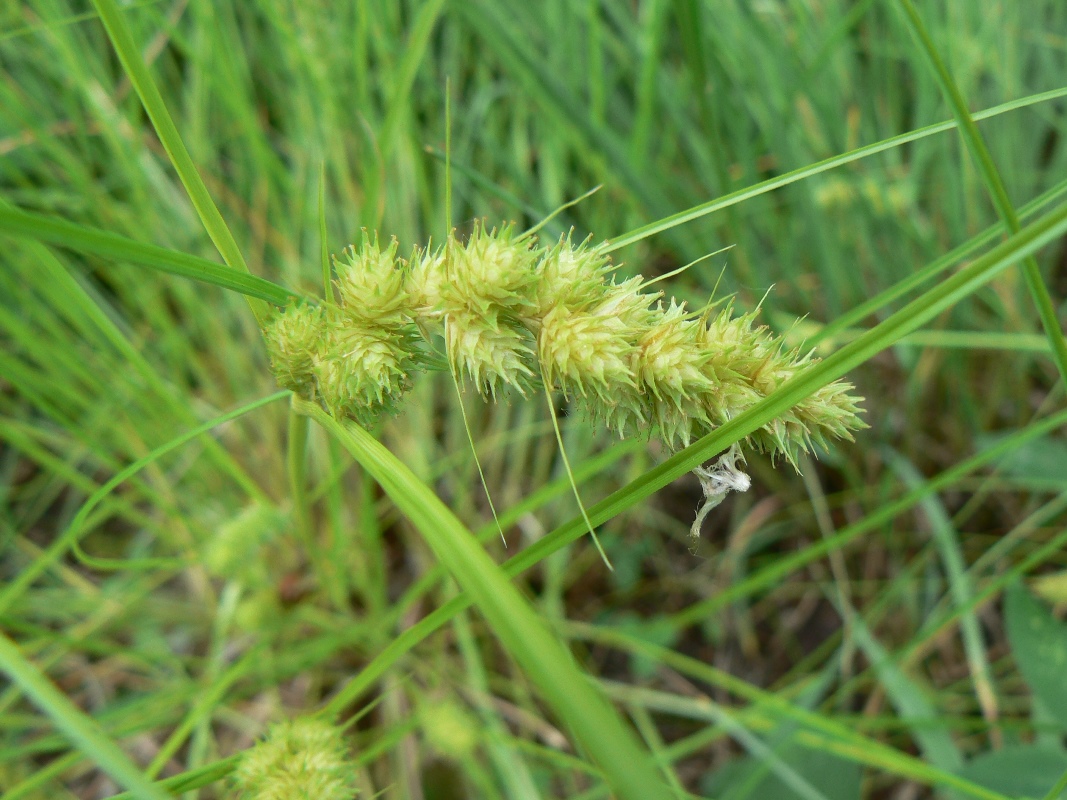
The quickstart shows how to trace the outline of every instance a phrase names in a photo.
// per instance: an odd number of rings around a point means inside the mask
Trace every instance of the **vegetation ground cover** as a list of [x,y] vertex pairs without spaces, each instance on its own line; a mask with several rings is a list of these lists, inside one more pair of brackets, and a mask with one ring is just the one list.
[[[1062,666],[1067,660],[1065,544],[1064,340],[1067,9],[1059,2],[924,4],[882,3],[521,2],[490,0],[385,3],[29,0],[0,8],[0,403],[0,672],[0,798],[230,796],[243,754],[276,722],[313,717],[341,725],[359,797],[1056,798],[1067,784]],[[361,429],[276,387],[260,327],[290,297],[321,298],[328,257],[373,231],[402,251],[508,220],[526,230],[556,211],[539,235],[606,241],[620,278],[640,274],[694,310],[722,298],[820,359],[764,399],[677,452],[592,425],[557,395],[559,438],[611,571],[588,535],[545,401],[512,393],[494,404],[456,388],[447,369],[416,376],[400,409]],[[749,453],[752,484],[709,514],[695,555],[687,534],[702,493],[691,471],[838,378],[856,385],[869,428],[789,465]]]

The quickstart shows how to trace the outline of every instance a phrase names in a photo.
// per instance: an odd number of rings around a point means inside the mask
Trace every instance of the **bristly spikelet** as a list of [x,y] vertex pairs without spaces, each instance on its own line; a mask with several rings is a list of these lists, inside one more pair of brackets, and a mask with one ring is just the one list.
[[484,224],[476,221],[471,234],[465,245],[460,246],[454,238],[449,242],[448,283],[453,293],[453,299],[466,303],[471,310],[493,309],[504,310],[517,317],[531,305],[530,292],[536,278],[534,267],[538,254],[533,248],[533,238],[514,238],[511,226],[486,231]]
[[562,306],[572,309],[581,309],[597,303],[603,299],[605,287],[613,269],[609,257],[588,240],[575,247],[568,233],[541,257],[536,270],[536,280],[532,293],[533,307],[522,320],[535,331],[541,319],[553,309]]
[[336,283],[342,303],[352,317],[388,327],[410,324],[410,301],[405,283],[405,276],[396,259],[397,241],[395,237],[386,249],[380,249],[376,235],[373,241],[369,241],[364,231],[365,243],[357,250],[354,245],[346,248],[341,259],[335,259]]
[[313,719],[301,719],[272,725],[265,740],[258,743],[243,754],[232,776],[232,781],[238,800],[350,800],[357,795],[355,769],[349,759],[348,750],[340,730],[324,721]]
[[406,276],[406,286],[411,304],[411,310],[416,322],[425,331],[430,323],[437,324],[443,314],[442,288],[446,280],[446,253],[444,248],[434,250],[429,247],[423,248],[415,248],[407,264]]
[[[752,328],[759,309],[735,318],[731,317],[732,309],[728,307],[709,323],[704,334],[706,347],[720,347],[712,363],[736,378],[722,382],[736,389],[728,404],[720,403],[708,408],[712,419],[724,422],[775,391],[816,359],[811,354],[802,355],[799,350],[789,350],[764,326]],[[853,386],[842,381],[837,381],[822,388],[752,434],[748,440],[758,450],[783,457],[796,469],[800,453],[811,451],[813,442],[825,444],[827,436],[852,440],[850,431],[866,427],[858,417],[860,399],[847,394]]]
[[365,426],[371,424],[383,414],[394,412],[403,395],[410,387],[410,375],[421,365],[413,326],[376,326],[349,313],[348,309],[329,308],[326,316],[328,323],[314,371],[320,397],[334,416],[350,416]]
[[280,385],[310,399],[314,394],[314,361],[323,337],[324,320],[321,308],[305,304],[291,306],[275,315],[268,323],[264,331],[265,340],[274,373]]
[[530,344],[530,336],[520,328],[507,322],[502,314],[496,313],[480,315],[461,308],[447,312],[444,317],[446,352],[454,374],[470,379],[482,395],[495,397],[502,387],[511,387],[524,396],[530,380],[536,374],[531,367],[534,357]]
[[630,364],[634,348],[632,333],[621,319],[561,304],[549,310],[541,320],[537,338],[539,359],[544,379],[551,388],[562,390],[567,397],[580,399],[590,406],[615,405],[619,392],[636,390],[636,384]]
[[623,434],[628,424],[642,424],[644,420],[642,392],[633,372],[634,355],[638,340],[652,318],[648,305],[655,296],[642,294],[640,277],[617,284],[609,279],[614,268],[600,247],[590,245],[588,240],[575,248],[568,235],[561,238],[540,260],[533,296],[536,303],[524,322],[536,335],[539,361],[543,377],[549,387],[560,390],[594,419]]
[[747,377],[765,360],[765,352],[750,334],[751,324],[758,312],[754,311],[739,317],[732,317],[732,304],[717,315],[707,315],[702,326],[698,329],[697,348],[709,355],[703,369],[715,386],[700,399],[709,424],[708,428],[697,432],[701,435],[726,422],[762,398]]
[[[439,319],[443,325],[448,359],[458,377],[468,377],[484,396],[495,396],[501,387],[510,387],[524,394],[534,371],[535,356],[530,333],[520,321],[531,305],[530,290],[536,278],[534,267],[536,256],[530,239],[513,239],[510,227],[486,231],[484,225],[477,223],[465,246],[453,238],[446,245],[443,266],[444,275],[436,289],[436,305],[425,313],[427,317]],[[433,283],[421,291],[428,296]]]
[[384,251],[375,240],[366,240],[361,248],[349,247],[335,263],[340,304],[325,302],[319,307],[300,306],[288,309],[274,321],[265,333],[278,382],[306,397],[315,397],[338,418],[350,417],[365,425],[394,410],[410,385],[412,374],[425,365],[426,360],[412,316],[404,271],[395,256],[397,245],[395,239]]
[[648,418],[660,436],[672,450],[689,445],[693,427],[709,424],[701,398],[715,389],[715,383],[706,367],[713,354],[700,346],[699,336],[702,320],[690,318],[684,306],[672,299],[668,307],[657,306],[656,320],[641,334],[634,356],[634,372],[643,389]]

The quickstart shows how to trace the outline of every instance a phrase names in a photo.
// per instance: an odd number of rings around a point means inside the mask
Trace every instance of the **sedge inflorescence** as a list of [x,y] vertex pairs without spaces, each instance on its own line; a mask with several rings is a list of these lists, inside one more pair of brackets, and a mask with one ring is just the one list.
[[[640,277],[620,278],[601,243],[574,243],[569,234],[545,247],[531,234],[516,235],[510,225],[499,229],[477,224],[466,242],[452,235],[442,247],[416,249],[408,259],[398,258],[396,240],[384,248],[372,237],[335,260],[338,301],[290,307],[276,317],[266,334],[275,373],[282,385],[323,404],[332,414],[366,424],[395,409],[417,370],[446,365],[457,379],[469,381],[488,399],[508,390],[525,395],[539,384],[563,394],[571,404],[623,437],[637,432],[661,438],[668,448],[676,451],[751,407],[814,361],[813,355],[787,348],[769,329],[756,323],[757,310],[735,316],[732,305],[694,313]],[[863,427],[850,383],[832,382],[748,436],[745,445],[797,465],[800,454],[832,438],[851,438],[851,431]],[[736,451],[709,485],[737,487]]]

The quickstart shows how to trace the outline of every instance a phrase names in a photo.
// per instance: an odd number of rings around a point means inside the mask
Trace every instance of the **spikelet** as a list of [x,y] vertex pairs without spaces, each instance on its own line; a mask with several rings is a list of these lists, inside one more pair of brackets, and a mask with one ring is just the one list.
[[315,360],[323,341],[325,328],[322,307],[301,304],[291,306],[280,313],[275,314],[268,322],[264,331],[265,340],[274,373],[280,385],[303,396],[311,397],[315,396],[314,375]]
[[366,237],[362,248],[348,247],[335,262],[340,303],[325,302],[316,309],[305,305],[291,307],[274,319],[264,333],[278,383],[304,397],[320,401],[337,418],[349,417],[367,426],[383,415],[394,412],[411,383],[411,376],[425,365],[427,358],[418,329],[414,324],[403,265],[396,258],[396,240],[384,249]]
[[265,740],[257,744],[243,754],[231,778],[238,800],[350,800],[356,796],[355,769],[349,758],[347,746],[339,729],[321,720],[308,718],[278,723],[271,726]]
[[512,388],[524,395],[536,371],[531,334],[520,320],[531,306],[530,289],[536,278],[534,268],[536,253],[531,250],[532,239],[513,238],[511,227],[488,230],[477,222],[468,241],[461,245],[453,236],[447,244],[442,255],[429,255],[409,271],[409,278],[415,286],[412,292],[419,300],[420,326],[432,328],[435,322],[442,328],[448,360],[455,375],[471,381],[483,395],[495,397],[502,388]]
[[591,245],[588,239],[576,247],[572,243],[569,234],[564,236],[542,256],[536,268],[536,279],[531,296],[533,308],[523,320],[535,333],[539,322],[553,309],[562,306],[572,309],[586,308],[603,300],[608,280],[614,268],[609,259],[599,246]]
[[[715,424],[721,424],[763,399],[816,360],[813,356],[801,354],[799,350],[789,350],[764,326],[754,326],[758,309],[737,317],[732,317],[732,307],[728,307],[714,319],[710,319],[702,336],[702,348],[715,354],[711,363],[720,373],[720,391],[704,397],[708,415]],[[828,437],[852,440],[851,430],[867,427],[859,418],[858,398],[851,396],[852,385],[842,381],[836,381],[822,388],[748,437],[748,443],[760,452],[783,458],[796,469],[801,452],[809,452],[814,441],[825,445]]]
[[688,317],[684,305],[672,300],[667,308],[658,306],[655,320],[641,335],[635,360],[635,373],[644,391],[648,418],[671,450],[686,446],[690,443],[694,425],[710,427],[701,399],[716,388],[705,367],[711,356],[710,352],[698,346],[697,338],[702,321]]
[[344,249],[341,259],[335,259],[336,285],[344,308],[353,319],[373,324],[378,327],[400,328],[410,324],[409,308],[411,303],[404,272],[396,257],[398,244],[395,237],[384,251],[380,248],[377,237],[368,241],[364,230],[365,245],[357,250],[354,245]]

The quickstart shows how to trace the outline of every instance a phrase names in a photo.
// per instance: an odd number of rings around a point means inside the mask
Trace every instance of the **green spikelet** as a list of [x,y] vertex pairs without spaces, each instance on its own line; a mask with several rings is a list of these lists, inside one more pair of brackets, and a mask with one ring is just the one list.
[[315,397],[314,367],[316,356],[323,341],[325,325],[321,308],[302,304],[292,306],[274,315],[265,328],[264,335],[273,370],[279,384],[306,398]]
[[531,239],[514,239],[510,227],[488,230],[478,222],[466,244],[462,245],[453,237],[446,246],[442,265],[430,267],[444,271],[440,278],[426,272],[422,295],[435,302],[425,315],[439,321],[443,328],[447,356],[456,377],[469,379],[484,396],[495,396],[503,388],[512,388],[524,395],[536,372],[532,336],[520,320],[532,306],[530,295],[536,276],[534,269],[536,258]]
[[336,284],[343,306],[353,319],[374,324],[381,327],[402,327],[410,324],[410,311],[411,301],[406,285],[404,272],[396,258],[397,242],[394,238],[385,250],[380,249],[376,236],[373,241],[366,241],[363,247],[358,250],[353,246],[346,248],[341,259],[335,259]]
[[269,729],[266,739],[244,753],[232,777],[237,800],[350,800],[356,796],[355,775],[341,731],[328,723],[313,718],[276,723]]

